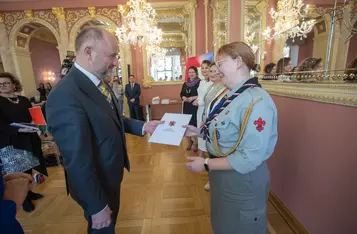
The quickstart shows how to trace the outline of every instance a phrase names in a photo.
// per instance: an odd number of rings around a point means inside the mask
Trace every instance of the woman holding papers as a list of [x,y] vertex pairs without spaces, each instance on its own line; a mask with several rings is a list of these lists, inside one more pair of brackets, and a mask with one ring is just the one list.
[[[36,131],[25,128],[20,128],[9,126],[13,123],[31,123],[32,121],[29,110],[32,106],[29,100],[25,97],[16,95],[17,93],[22,91],[22,87],[19,81],[10,73],[0,73],[0,156],[1,166],[0,170],[6,173],[19,172],[23,172],[32,175],[32,169],[35,169],[41,173],[47,175],[47,171],[45,165],[45,161],[42,152],[41,145],[41,141]],[[34,210],[34,205],[31,201],[42,198],[42,195],[29,191],[23,205],[25,211],[30,212]]]
[[233,233],[248,234],[265,234],[267,229],[267,220],[266,207],[270,186],[269,172],[266,161],[273,153],[277,140],[277,110],[271,97],[259,84],[257,78],[250,78],[250,71],[256,68],[254,55],[250,47],[243,42],[235,42],[223,46],[218,50],[216,63],[220,71],[224,75],[223,83],[230,90],[216,105],[209,114],[203,127],[199,129],[192,126],[187,126],[186,136],[199,136],[206,139],[209,158],[205,159],[198,157],[189,157],[190,162],[186,164],[187,168],[196,173],[206,170],[209,172],[209,180],[211,188],[211,221],[214,234],[229,234]]
[[[189,79],[183,84],[180,96],[183,102],[183,114],[190,114],[193,116],[192,117],[189,124],[193,126],[197,126],[197,113],[198,107],[192,104],[197,99],[198,95],[198,88],[200,84],[200,79],[198,76],[198,71],[196,67],[192,66],[188,69]],[[192,150],[193,152],[197,152],[198,148],[197,137],[186,137],[188,142],[188,146],[185,150]]]

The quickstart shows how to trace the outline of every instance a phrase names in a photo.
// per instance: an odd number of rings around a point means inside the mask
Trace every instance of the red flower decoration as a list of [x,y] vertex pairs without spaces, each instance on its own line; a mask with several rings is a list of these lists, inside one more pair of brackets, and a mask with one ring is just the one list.
[[263,120],[262,119],[262,118],[257,119],[259,120],[254,121],[254,125],[257,125],[256,129],[260,132],[265,128],[263,126],[267,125],[265,124],[267,123]]
[[171,127],[175,126],[176,122],[174,121],[170,121],[169,124],[170,128]]

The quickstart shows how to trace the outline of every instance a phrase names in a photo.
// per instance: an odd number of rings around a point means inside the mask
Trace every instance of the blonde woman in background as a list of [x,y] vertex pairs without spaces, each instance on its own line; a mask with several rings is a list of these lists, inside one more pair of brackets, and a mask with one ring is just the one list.
[[[208,115],[216,105],[225,95],[228,91],[222,82],[223,76],[223,74],[219,72],[218,68],[214,62],[210,66],[210,74],[209,78],[213,85],[210,88],[204,98],[204,106],[205,108],[203,116],[203,123],[205,122]],[[208,181],[204,187],[205,191],[210,191],[210,185]],[[206,147],[206,142],[204,139],[205,149]],[[199,140],[204,140],[201,138],[199,138]]]
[[[210,82],[209,77],[210,65],[210,61],[206,60],[204,60],[201,65],[201,72],[204,78],[200,82],[197,92],[198,92],[198,96],[196,100],[193,103],[193,105],[198,106],[197,115],[197,127],[201,126],[202,122],[203,115],[205,107],[204,98],[211,87],[212,86],[212,82]],[[198,139],[198,143],[199,155],[201,156],[206,152],[207,152],[205,144],[205,141],[202,139]]]

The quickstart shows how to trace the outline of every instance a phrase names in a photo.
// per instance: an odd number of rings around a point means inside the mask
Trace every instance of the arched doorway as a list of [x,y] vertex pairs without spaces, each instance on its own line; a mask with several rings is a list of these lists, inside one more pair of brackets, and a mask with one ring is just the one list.
[[24,88],[24,94],[28,97],[32,97],[36,95],[38,87],[40,83],[48,83],[54,86],[59,80],[61,62],[58,49],[59,45],[59,36],[56,30],[46,22],[42,22],[41,20],[36,19],[31,22],[20,22],[16,25],[15,25],[10,34],[10,48],[12,55],[17,76],[19,77]]
[[[357,35],[355,35],[350,39],[349,44],[349,46],[347,58],[346,65],[348,65],[355,57],[356,59],[357,53]],[[353,28],[356,29],[357,29],[357,20],[354,24]]]

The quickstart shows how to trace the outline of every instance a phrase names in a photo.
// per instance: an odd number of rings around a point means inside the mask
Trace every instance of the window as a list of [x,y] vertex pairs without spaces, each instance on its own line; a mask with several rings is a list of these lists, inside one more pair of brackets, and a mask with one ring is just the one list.
[[155,81],[163,82],[168,81],[175,81],[179,80],[182,75],[182,69],[180,61],[181,53],[180,49],[178,48],[171,48],[170,50],[169,48],[167,54],[163,57],[152,57],[151,60],[150,72]]

